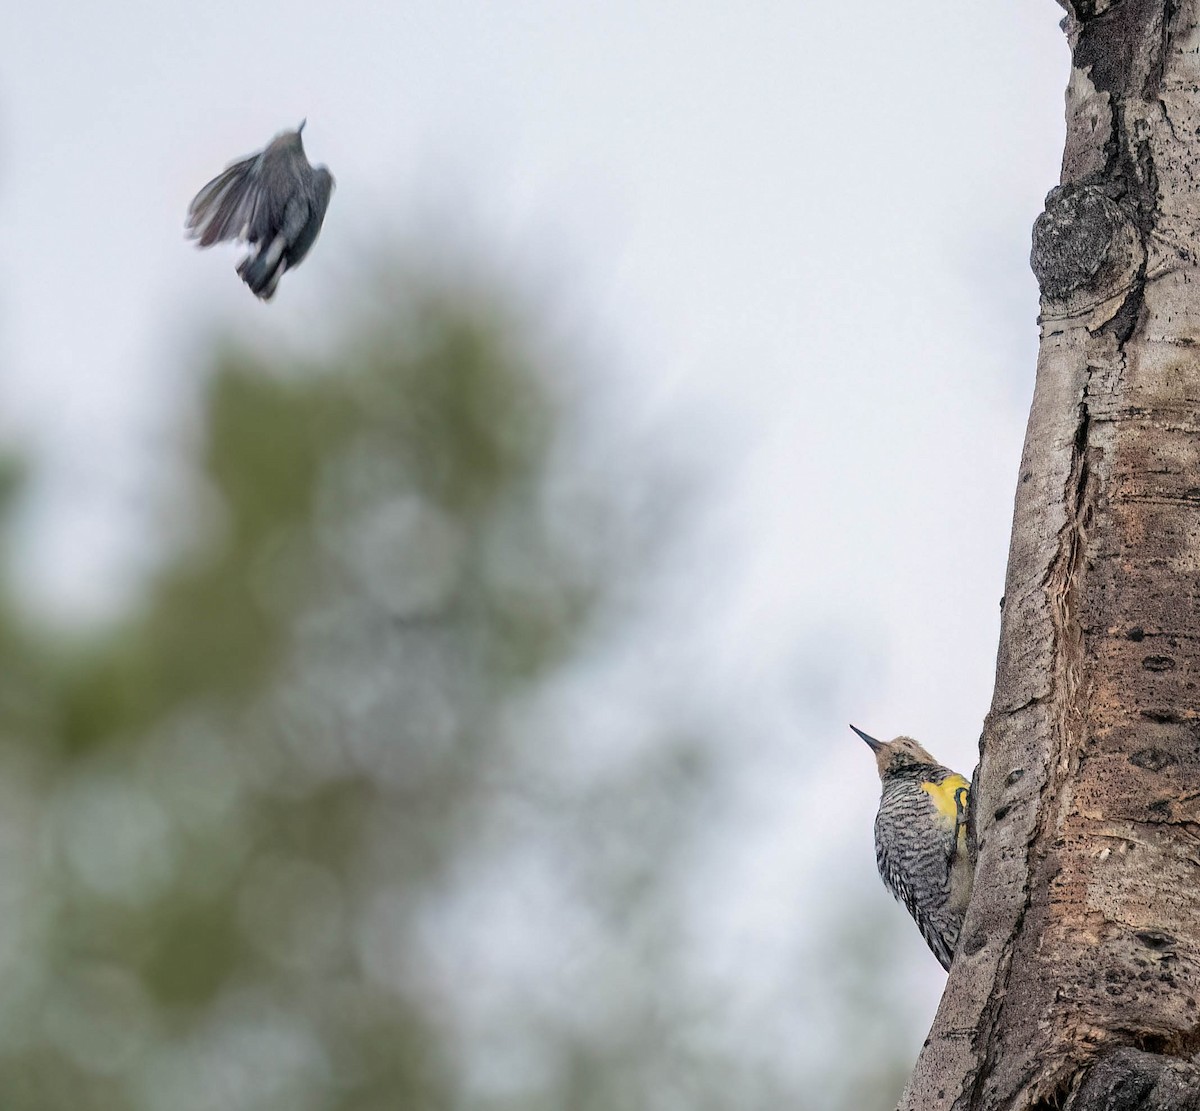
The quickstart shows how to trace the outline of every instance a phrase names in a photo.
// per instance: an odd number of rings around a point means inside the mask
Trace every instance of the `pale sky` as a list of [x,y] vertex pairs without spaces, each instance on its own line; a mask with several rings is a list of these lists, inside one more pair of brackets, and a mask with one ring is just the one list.
[[[745,787],[756,830],[736,851],[747,856],[824,819],[854,832],[852,869],[872,869],[868,832],[877,792],[873,768],[845,721],[886,737],[905,731],[969,775],[991,688],[1013,494],[1036,353],[1036,287],[1027,265],[1030,226],[1058,174],[1068,57],[1054,0],[815,3],[315,3],[302,1],[102,4],[68,0],[8,12],[0,93],[0,430],[35,451],[41,467],[24,537],[29,596],[59,616],[103,613],[136,569],[135,531],[172,456],[173,420],[196,367],[178,358],[214,322],[264,342],[279,336],[297,348],[322,334],[326,304],[353,299],[357,251],[381,227],[404,238],[448,228],[460,249],[544,296],[547,321],[566,321],[588,337],[595,457],[680,461],[701,477],[705,497],[671,551],[670,571],[637,645],[608,665],[638,700],[683,706],[795,755]],[[338,184],[320,241],[269,306],[258,303],[234,276],[235,250],[197,251],[182,235],[187,201],[206,179],[306,116],[308,156],[331,167]],[[745,916],[769,919],[781,877],[804,871],[794,860],[745,879]],[[825,777],[795,792],[814,753]],[[642,652],[658,661],[651,684],[639,666]]]

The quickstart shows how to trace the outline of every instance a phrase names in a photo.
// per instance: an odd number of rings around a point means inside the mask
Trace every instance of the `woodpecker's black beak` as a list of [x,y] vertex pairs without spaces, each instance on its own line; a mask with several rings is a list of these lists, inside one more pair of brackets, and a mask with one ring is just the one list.
[[305,117],[300,123],[296,130],[298,135],[301,134],[307,122]]
[[850,728],[864,741],[868,744],[873,751],[877,752],[883,747],[883,743],[867,734],[851,724]]

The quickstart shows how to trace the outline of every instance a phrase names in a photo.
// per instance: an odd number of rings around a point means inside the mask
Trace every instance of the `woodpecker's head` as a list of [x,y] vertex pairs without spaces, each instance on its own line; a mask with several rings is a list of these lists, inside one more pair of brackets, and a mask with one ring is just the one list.
[[881,779],[907,768],[925,766],[937,766],[937,761],[912,737],[900,736],[889,742],[881,742],[854,726],[849,726],[874,752]]

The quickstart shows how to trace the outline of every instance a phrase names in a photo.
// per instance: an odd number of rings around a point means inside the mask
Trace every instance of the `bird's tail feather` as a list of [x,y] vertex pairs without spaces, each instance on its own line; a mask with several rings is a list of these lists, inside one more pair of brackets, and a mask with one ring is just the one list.
[[237,273],[257,297],[268,301],[273,295],[280,278],[288,266],[283,254],[287,243],[282,236],[277,236],[270,244],[261,248],[256,253],[246,256],[237,267]]

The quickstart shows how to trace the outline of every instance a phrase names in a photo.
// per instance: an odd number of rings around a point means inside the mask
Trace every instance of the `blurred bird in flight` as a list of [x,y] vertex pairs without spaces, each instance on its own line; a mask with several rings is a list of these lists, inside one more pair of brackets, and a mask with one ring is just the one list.
[[320,231],[334,186],[334,179],[326,167],[309,165],[300,137],[306,121],[302,121],[297,130],[280,132],[264,150],[233,163],[200,190],[189,206],[186,226],[189,237],[197,240],[202,249],[222,241],[241,240],[255,249],[240,262],[236,270],[254,294],[262,300],[270,300],[283,273],[303,261]]

